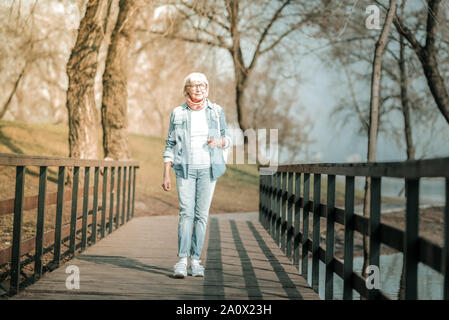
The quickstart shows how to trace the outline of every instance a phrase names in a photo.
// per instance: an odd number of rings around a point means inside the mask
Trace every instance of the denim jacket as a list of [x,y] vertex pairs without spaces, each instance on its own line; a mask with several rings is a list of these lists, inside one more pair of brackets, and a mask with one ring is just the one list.
[[[164,162],[171,161],[173,169],[176,175],[186,179],[188,172],[190,149],[190,136],[191,114],[192,110],[188,106],[186,102],[184,104],[175,108],[171,114],[168,135],[164,152],[163,153]],[[227,126],[225,116],[222,107],[216,104],[212,103],[207,99],[206,116],[209,129],[208,139],[222,137],[226,139],[225,149],[231,147],[231,140]],[[211,163],[211,171],[212,179],[215,180],[225,172],[226,168],[221,147],[209,148]],[[218,133],[218,126],[216,114],[213,108],[216,108],[219,117],[220,125],[220,137]]]

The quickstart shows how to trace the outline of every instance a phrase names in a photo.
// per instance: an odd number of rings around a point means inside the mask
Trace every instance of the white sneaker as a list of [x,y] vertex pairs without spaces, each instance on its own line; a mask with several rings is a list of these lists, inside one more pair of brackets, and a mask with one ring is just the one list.
[[187,264],[183,262],[179,262],[174,265],[174,277],[177,278],[183,278],[187,276]]
[[191,273],[193,277],[204,277],[204,268],[201,264],[200,266],[200,260],[192,260],[191,263],[190,267],[191,269]]

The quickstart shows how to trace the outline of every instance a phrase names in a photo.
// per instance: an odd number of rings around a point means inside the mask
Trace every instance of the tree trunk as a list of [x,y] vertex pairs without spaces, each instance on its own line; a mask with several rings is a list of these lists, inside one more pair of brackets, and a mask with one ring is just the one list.
[[136,0],[120,0],[119,5],[120,9],[115,27],[112,34],[107,56],[104,74],[103,75],[103,95],[101,111],[103,134],[103,146],[105,158],[111,158],[115,160],[129,160],[131,156],[128,146],[127,139],[127,129],[128,125],[127,120],[127,92],[128,54],[133,37],[136,17],[139,7]]
[[[404,119],[404,131],[406,143],[406,148],[407,160],[413,160],[415,157],[415,150],[413,141],[412,136],[410,114],[410,108],[408,96],[407,81],[407,72],[405,62],[405,50],[404,37],[400,33],[400,57],[399,61],[401,98],[402,111]],[[398,296],[399,300],[405,300],[405,259],[403,259],[402,269],[400,281],[400,286]],[[404,0],[401,5],[401,10],[403,13],[405,2]],[[404,190],[407,192],[407,189]]]
[[[382,60],[385,49],[389,39],[389,32],[396,9],[396,0],[390,0],[390,4],[386,19],[378,41],[376,44],[371,82],[370,116],[369,123],[368,147],[367,162],[376,162],[376,148],[378,129],[379,113],[381,89],[381,80]],[[370,214],[370,201],[371,179],[367,176],[365,186],[364,204],[363,215],[368,218]],[[366,269],[369,264],[369,259],[368,255],[369,249],[369,237],[363,236],[364,260],[362,271],[364,276],[366,276]]]
[[104,36],[103,25],[107,10],[106,1],[94,0],[89,0],[87,6],[85,15],[81,21],[77,39],[67,65],[67,73],[69,81],[67,93],[67,101],[69,132],[69,157],[85,159],[98,159],[98,114],[95,103],[95,97],[94,86],[98,63],[98,55]]
[[397,30],[410,44],[420,60],[429,88],[436,103],[441,113],[447,122],[449,123],[449,95],[445,85],[444,80],[439,70],[436,55],[435,41],[438,24],[437,20],[439,12],[439,7],[441,0],[429,0],[427,9],[428,13],[427,17],[426,36],[426,42],[425,47],[421,45],[411,31],[406,27],[402,23],[397,16],[394,22]]

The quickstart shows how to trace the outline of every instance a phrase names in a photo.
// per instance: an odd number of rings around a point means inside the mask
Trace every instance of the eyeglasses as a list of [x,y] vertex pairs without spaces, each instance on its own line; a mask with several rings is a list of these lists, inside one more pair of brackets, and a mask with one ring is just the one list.
[[204,84],[195,84],[193,85],[187,85],[188,88],[199,88],[200,90],[204,90],[206,89],[206,85]]

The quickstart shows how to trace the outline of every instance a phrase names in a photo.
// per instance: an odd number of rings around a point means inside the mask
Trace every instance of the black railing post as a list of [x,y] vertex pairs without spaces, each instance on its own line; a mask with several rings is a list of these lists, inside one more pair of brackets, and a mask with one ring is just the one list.
[[[381,178],[376,177],[372,177],[371,180],[370,208],[369,231],[369,265],[379,268],[380,264],[380,246],[381,242],[380,235],[381,209]],[[378,290],[374,288],[368,291],[368,299],[374,299],[378,298]]]
[[121,167],[118,167],[118,171],[117,178],[118,178],[117,183],[117,196],[116,211],[115,226],[117,230],[119,228],[120,216],[120,207],[121,209],[120,202],[120,196],[121,188],[120,190],[121,182],[121,177],[122,173]]
[[113,232],[113,223],[114,203],[114,181],[115,171],[115,167],[111,167],[111,172],[110,191],[110,196],[109,215],[109,228],[108,232],[109,234]]
[[287,186],[287,172],[282,172],[281,194],[281,203],[280,207],[281,217],[281,237],[280,241],[281,243],[280,247],[282,251],[282,252],[286,253],[286,234],[287,230],[286,225],[287,227],[286,215]]
[[443,299],[449,300],[449,178],[446,178],[445,182],[445,196],[444,227],[444,234],[443,257],[443,275],[444,279],[443,288]]
[[46,194],[47,172],[47,166],[41,166],[40,169],[39,181],[38,202],[38,207],[36,228],[35,257],[34,277],[34,281],[37,281],[42,275],[42,268],[43,246],[43,238],[44,228],[45,210]]
[[310,196],[310,173],[304,173],[303,188],[303,202],[302,219],[303,223],[302,242],[302,260],[301,273],[307,281],[308,279],[308,255],[309,251],[308,248],[309,226],[309,218],[310,202],[309,204]]
[[335,175],[328,175],[327,196],[327,209],[326,232],[326,254],[325,263],[326,267],[325,282],[325,300],[332,300],[333,298],[334,265],[333,263],[334,255],[334,240],[335,220],[334,216],[335,202],[335,197],[336,179]]
[[132,172],[132,168],[130,165],[129,169],[128,184],[128,190],[127,207],[127,212],[126,221],[128,222],[130,219],[130,211],[131,193],[131,188],[132,182],[131,184]]
[[90,167],[85,167],[84,170],[84,186],[83,201],[82,222],[82,228],[81,247],[81,251],[85,251],[87,244],[87,230],[88,208],[89,194],[90,172]]
[[275,239],[276,229],[276,182],[276,173],[272,173],[270,181],[272,182],[270,184],[271,188],[270,195],[270,199],[271,207],[270,205],[271,215],[271,236],[274,240]]
[[289,171],[288,176],[287,198],[288,199],[287,210],[287,256],[290,260],[292,257],[292,241],[293,233],[292,235],[293,217],[293,203],[294,201],[292,197],[293,195],[293,173]]
[[106,214],[107,210],[106,211],[107,205],[107,189],[108,171],[108,167],[104,167],[103,173],[102,194],[102,205],[101,207],[102,211],[100,232],[101,238],[104,238],[105,236]]
[[295,174],[295,208],[294,231],[294,255],[293,262],[297,269],[299,269],[300,251],[300,216],[301,202],[300,204],[301,198],[301,173],[297,172]]
[[96,243],[97,233],[97,219],[98,203],[98,199],[99,179],[99,169],[100,169],[97,165],[94,169],[94,188],[93,201],[92,218],[91,241],[92,245]]
[[275,210],[276,214],[276,236],[275,241],[278,246],[280,245],[281,222],[281,199],[282,195],[281,184],[281,172],[277,172],[276,175],[276,206]]
[[318,292],[319,280],[319,264],[320,232],[320,221],[319,208],[321,200],[321,174],[314,174],[314,181],[313,212],[313,223],[312,246],[312,287],[315,292]]
[[76,246],[76,233],[77,211],[78,195],[79,173],[79,167],[75,166],[73,171],[73,175],[72,198],[71,218],[70,225],[70,232],[69,251],[72,256],[76,255],[75,254]]
[[127,168],[125,165],[123,168],[123,192],[122,203],[121,220],[121,224],[122,226],[125,222],[125,214],[126,196],[127,177]]
[[343,293],[343,300],[352,300],[353,294],[352,296],[353,287],[352,283],[353,265],[353,245],[354,229],[353,225],[354,205],[354,176],[346,176],[345,189],[345,214],[344,225],[345,225],[344,232],[344,257],[343,286],[344,284]]
[[17,166],[16,169],[15,195],[14,202],[14,209],[13,232],[12,248],[11,257],[11,270],[10,287],[9,294],[12,295],[16,294],[19,290],[21,265],[20,263],[21,257],[21,235],[23,212],[24,187],[25,179],[25,166]]
[[134,217],[134,210],[135,196],[136,180],[136,167],[133,167],[133,187],[132,204],[132,209],[131,213],[132,212],[131,216]]
[[405,179],[406,197],[406,221],[404,237],[404,248],[405,270],[405,300],[417,300],[417,282],[418,260],[418,254],[419,250],[418,241],[419,219],[419,179]]
[[58,178],[57,201],[56,211],[55,228],[55,233],[54,254],[53,261],[55,268],[59,267],[61,254],[61,245],[62,223],[63,206],[64,196],[65,172],[65,166],[60,166],[58,173]]

